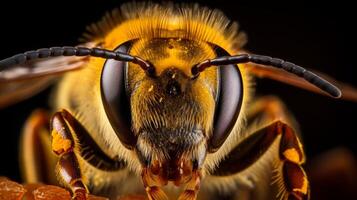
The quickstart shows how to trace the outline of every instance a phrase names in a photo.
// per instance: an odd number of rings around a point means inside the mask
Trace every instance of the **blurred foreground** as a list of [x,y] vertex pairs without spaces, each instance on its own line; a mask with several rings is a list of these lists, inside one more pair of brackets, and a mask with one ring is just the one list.
[[[0,200],[71,200],[70,192],[63,188],[57,186],[40,184],[30,184],[22,185],[8,179],[4,177],[0,177]],[[145,200],[145,196],[130,195],[132,196],[119,197],[118,200]],[[92,195],[89,195],[89,200],[108,200],[108,198],[100,197]]]

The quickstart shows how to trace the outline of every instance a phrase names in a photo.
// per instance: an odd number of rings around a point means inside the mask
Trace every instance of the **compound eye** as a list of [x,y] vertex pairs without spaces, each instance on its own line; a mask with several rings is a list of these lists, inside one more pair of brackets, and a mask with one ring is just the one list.
[[[131,130],[131,121],[130,102],[126,90],[126,71],[128,66],[128,62],[118,61],[112,59],[108,59],[105,63],[102,71],[101,78],[101,92],[102,102],[106,113],[111,125],[116,133],[121,142],[125,147],[132,150],[135,146],[137,138],[134,135]],[[115,49],[116,52],[128,53],[132,42],[126,42]]]
[[[236,122],[238,118],[240,112],[243,99],[243,86],[241,73],[237,65],[233,65],[219,66],[219,71],[220,77],[218,83],[219,89],[218,95],[216,99],[216,106],[214,120],[213,133],[209,141],[208,146],[208,150],[212,153],[216,151],[220,148],[227,138],[233,129]],[[217,57],[226,56],[230,56],[229,53],[222,48],[218,46],[214,45]]]

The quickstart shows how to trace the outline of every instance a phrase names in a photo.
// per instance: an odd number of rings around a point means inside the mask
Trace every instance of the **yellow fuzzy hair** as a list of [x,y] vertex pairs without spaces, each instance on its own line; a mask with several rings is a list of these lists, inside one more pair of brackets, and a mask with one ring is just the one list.
[[158,4],[147,3],[143,2],[139,3],[133,3],[123,4],[120,9],[116,9],[106,14],[104,18],[99,22],[91,25],[87,27],[88,32],[84,34],[84,39],[92,41],[103,42],[107,48],[112,49],[118,46],[117,45],[129,40],[141,38],[164,38],[175,37],[210,42],[219,45],[230,52],[235,52],[245,44],[246,40],[246,36],[243,32],[238,32],[238,24],[229,20],[222,12],[216,9],[210,9],[206,7],[202,7],[197,4],[188,5],[184,4],[179,5],[170,3]]
[[[161,4],[141,3],[130,3],[124,5],[120,8],[109,13],[98,23],[89,26],[88,31],[84,36],[85,40],[99,44],[102,47],[108,49],[114,49],[125,42],[136,39],[165,38],[180,38],[211,43],[220,46],[232,55],[240,53],[246,41],[245,34],[238,32],[238,24],[227,19],[221,11],[216,10],[212,10],[206,7],[201,7],[196,4],[190,5]],[[102,105],[100,89],[100,76],[105,60],[98,58],[90,58],[88,66],[76,72],[69,73],[60,84],[57,91],[57,108],[64,108],[70,111],[88,130],[91,134],[95,134],[98,144],[109,157],[116,155],[128,161],[128,166],[130,170],[140,173],[140,165],[133,152],[127,149],[121,144],[109,122],[105,112],[103,108],[95,105]],[[242,129],[244,128],[245,114],[251,91],[250,85],[251,82],[244,65],[239,65],[243,80],[244,91],[242,108],[233,130],[223,145],[216,153],[208,155],[204,165],[204,174],[208,174],[228,153],[242,138]],[[79,106],[74,108],[70,106],[72,103]],[[75,85],[80,85],[80,87],[72,87]]]

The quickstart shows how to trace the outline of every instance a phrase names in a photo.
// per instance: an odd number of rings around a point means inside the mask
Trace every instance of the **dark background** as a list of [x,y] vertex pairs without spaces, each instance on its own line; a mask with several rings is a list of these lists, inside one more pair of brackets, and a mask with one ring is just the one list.
[[[351,4],[341,1],[332,3],[314,4],[297,1],[275,2],[271,1],[261,4],[257,2],[243,3],[231,3],[223,1],[197,1],[204,5],[224,11],[228,17],[239,22],[241,29],[248,34],[248,43],[245,48],[257,54],[263,54],[282,58],[303,66],[321,71],[357,87],[357,77],[354,50],[355,35],[352,30],[356,24],[354,19],[355,15]],[[10,1],[0,3],[1,10],[0,15],[0,59],[20,52],[44,47],[68,45],[76,45],[79,38],[87,25],[100,19],[105,12],[117,7],[122,3],[118,1],[104,1],[100,0],[86,1],[58,1],[39,3]],[[269,80],[258,80],[257,90],[258,94],[273,94],[279,96],[287,105],[294,114],[301,126],[308,159],[312,160],[318,155],[331,149],[342,146],[347,148],[357,155],[357,148],[355,139],[357,118],[357,104],[350,102],[332,99]],[[30,99],[4,109],[0,110],[0,150],[1,154],[0,175],[7,176],[15,180],[20,181],[18,162],[18,139],[23,123],[31,111],[39,107],[46,107],[49,89]]]

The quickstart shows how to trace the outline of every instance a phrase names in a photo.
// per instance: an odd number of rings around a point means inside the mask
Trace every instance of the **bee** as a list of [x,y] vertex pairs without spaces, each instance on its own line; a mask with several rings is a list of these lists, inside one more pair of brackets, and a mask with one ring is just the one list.
[[21,161],[23,165],[23,175],[26,182],[43,182],[62,185],[71,190],[73,199],[85,200],[90,192],[112,198],[134,194],[146,195],[150,200],[162,200],[176,198],[182,200],[231,198],[236,199],[309,199],[310,190],[308,178],[302,167],[305,161],[303,146],[297,124],[281,100],[274,96],[254,97],[254,77],[265,77],[336,98],[355,99],[355,90],[341,85],[343,92],[327,80],[335,81],[329,77],[325,78],[290,62],[266,56],[251,54],[242,48],[246,41],[244,33],[238,32],[238,25],[229,21],[222,12],[194,5],[155,4],[146,3],[129,3],[107,15],[100,22],[91,26],[85,36],[86,42],[76,47],[54,47],[25,52],[0,61],[0,107],[22,99],[45,87],[52,81],[58,82],[51,98],[52,107],[50,111],[35,110],[25,124],[21,142]]

